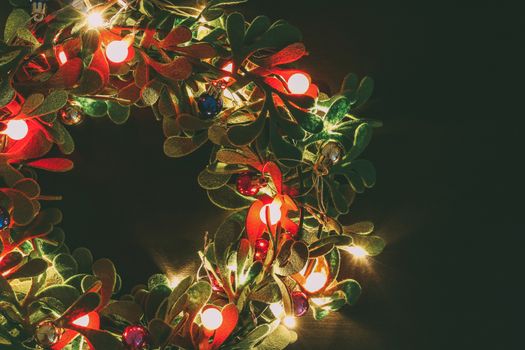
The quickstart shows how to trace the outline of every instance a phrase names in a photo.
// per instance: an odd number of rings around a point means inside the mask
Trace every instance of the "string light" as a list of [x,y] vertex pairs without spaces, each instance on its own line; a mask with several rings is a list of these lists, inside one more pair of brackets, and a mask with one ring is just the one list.
[[60,64],[60,65],[64,65],[68,60],[66,53],[65,54],[64,50],[60,49],[58,52],[57,57]]
[[313,293],[317,292],[323,288],[327,282],[328,278],[325,272],[312,272],[306,279],[305,283],[303,287],[307,292]]
[[286,316],[285,318],[284,316],[282,323],[288,328],[292,329],[296,327],[296,321],[295,317],[291,316]]
[[212,307],[208,308],[202,312],[201,317],[202,323],[204,327],[208,330],[213,331],[217,329],[222,325],[223,319],[222,313],[216,308]]
[[274,200],[272,203],[264,205],[261,209],[260,212],[260,217],[261,221],[265,224],[267,224],[266,214],[267,212],[267,208],[269,209],[270,225],[274,225],[281,220],[281,208],[282,204],[280,201]]
[[126,60],[129,54],[129,45],[127,41],[123,40],[116,40],[109,43],[106,47],[106,55],[109,60],[114,63],[120,63]]
[[363,258],[367,256],[368,256],[368,252],[363,248],[359,246],[349,246],[351,247],[347,247],[343,250],[345,250],[357,258]]
[[86,327],[88,326],[90,322],[90,318],[88,314],[86,314],[76,319],[72,322],[74,325],[82,327]]
[[6,129],[2,132],[5,134],[10,138],[14,140],[20,140],[24,138],[28,133],[28,128],[29,130],[27,123],[23,120],[8,120],[7,125]]
[[277,303],[277,302],[269,305],[269,308],[276,318],[281,318],[284,314],[284,308],[282,304],[283,303]]
[[93,28],[97,28],[101,27],[105,25],[105,21],[103,17],[101,12],[97,11],[91,11],[87,16],[87,23],[89,27]]
[[310,80],[308,76],[302,73],[296,73],[289,77],[287,84],[289,89],[291,93],[296,94],[303,94],[307,92],[310,87]]

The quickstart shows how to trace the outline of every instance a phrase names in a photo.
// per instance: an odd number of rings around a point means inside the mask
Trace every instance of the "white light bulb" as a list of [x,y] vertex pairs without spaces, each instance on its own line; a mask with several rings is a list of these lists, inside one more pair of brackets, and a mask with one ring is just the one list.
[[296,324],[296,320],[295,317],[291,316],[287,316],[283,318],[283,324],[288,328],[295,328]]
[[201,317],[202,323],[205,328],[211,331],[218,329],[222,324],[223,320],[223,317],[221,312],[216,308],[211,307],[209,308],[208,308],[202,312]]
[[310,86],[310,81],[308,77],[304,74],[302,73],[296,73],[289,77],[287,84],[288,84],[288,88],[292,94],[305,94],[308,90]]
[[96,28],[104,26],[105,22],[101,12],[95,11],[93,11],[87,15],[87,22],[88,26],[92,28]]
[[274,315],[276,318],[280,318],[284,313],[284,308],[282,304],[283,303],[271,303],[269,307],[271,311]]
[[367,256],[368,256],[368,252],[363,248],[359,246],[349,246],[351,247],[347,247],[345,250],[357,258],[363,258]]
[[303,286],[305,290],[311,293],[313,293],[317,292],[322,289],[325,285],[328,279],[326,274],[322,272],[312,272],[306,279],[304,286]]
[[109,43],[106,47],[106,55],[109,60],[114,63],[120,63],[124,61],[128,57],[129,51],[129,45],[127,41],[121,40],[117,40]]
[[23,120],[11,120],[7,122],[7,128],[2,132],[5,134],[10,138],[14,140],[20,140],[24,138],[28,133],[28,127],[27,123]]
[[264,205],[261,209],[260,212],[260,220],[265,224],[267,224],[266,213],[267,212],[267,208],[269,209],[270,225],[274,225],[281,220],[281,205],[280,201],[275,201],[275,199],[272,203]]

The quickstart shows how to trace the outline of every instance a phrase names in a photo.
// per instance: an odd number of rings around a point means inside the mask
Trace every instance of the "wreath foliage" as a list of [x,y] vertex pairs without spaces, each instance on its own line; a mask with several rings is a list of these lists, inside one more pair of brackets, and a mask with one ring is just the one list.
[[[373,224],[365,221],[343,227],[337,217],[347,214],[356,195],[373,186],[376,180],[375,167],[361,156],[379,122],[357,116],[373,92],[373,79],[349,74],[343,80],[340,91],[331,97],[321,91],[296,64],[307,53],[299,30],[283,19],[273,23],[263,15],[248,21],[230,7],[244,0],[202,0],[195,6],[181,6],[174,0],[129,0],[85,1],[9,0],[13,8],[7,19],[0,48],[0,238],[0,349],[106,349],[283,349],[298,338],[289,323],[310,309],[317,320],[357,300],[362,289],[355,279],[338,280],[342,250],[358,256],[379,254],[385,245],[379,237],[372,235]],[[63,217],[58,209],[40,206],[42,201],[57,199],[43,194],[36,175],[40,171],[68,172],[74,165],[67,157],[57,158],[46,156],[56,146],[66,157],[76,149],[68,129],[89,118],[108,118],[116,124],[125,124],[134,108],[151,108],[165,135],[164,152],[168,157],[183,157],[210,142],[213,146],[208,165],[196,179],[214,204],[232,213],[208,238],[199,254],[202,263],[198,272],[175,283],[160,273],[128,292],[120,292],[121,280],[110,259],[95,260],[89,250],[82,248],[71,250],[65,245],[65,233],[57,226]]]

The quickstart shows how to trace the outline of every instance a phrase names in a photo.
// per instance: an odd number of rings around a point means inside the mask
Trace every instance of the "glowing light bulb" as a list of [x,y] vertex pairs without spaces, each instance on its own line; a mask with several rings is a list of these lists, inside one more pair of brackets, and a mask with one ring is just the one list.
[[291,316],[287,316],[283,318],[283,324],[288,328],[295,328],[296,324],[296,320],[295,317]]
[[211,307],[209,308],[208,308],[202,312],[201,317],[202,323],[205,328],[211,331],[213,331],[217,329],[222,325],[223,319],[222,313],[216,308]]
[[92,28],[96,28],[104,26],[105,22],[101,12],[97,11],[92,11],[94,12],[90,12],[87,16],[87,22],[88,26]]
[[274,315],[277,318],[281,318],[284,314],[284,308],[282,304],[283,303],[271,303],[269,307],[271,311]]
[[222,67],[222,71],[223,70],[227,72],[232,73],[233,71],[233,64],[234,63],[230,62],[228,63]]
[[59,63],[62,65],[66,63],[67,63],[68,59],[66,53],[62,50],[60,50],[57,55]]
[[7,128],[2,132],[5,134],[10,138],[14,140],[20,140],[24,138],[28,133],[28,127],[27,123],[23,120],[11,120],[7,122]]
[[121,40],[117,40],[109,43],[106,47],[106,55],[109,60],[114,63],[120,63],[124,61],[128,57],[129,51],[129,45],[127,41]]
[[305,290],[311,293],[313,293],[317,292],[323,288],[327,282],[328,278],[325,272],[312,272],[306,279],[304,286],[303,286]]
[[302,73],[296,73],[289,77],[287,84],[288,84],[288,88],[292,94],[303,94],[307,92],[310,86],[310,80],[308,76]]
[[347,247],[345,250],[357,258],[363,258],[367,256],[368,256],[368,252],[363,248],[359,246],[349,246],[351,247]]
[[82,327],[86,327],[89,325],[90,321],[89,315],[87,314],[85,315],[80,317],[76,319],[72,322],[74,325]]
[[260,212],[260,217],[261,221],[265,224],[267,224],[266,215],[267,208],[269,208],[270,225],[274,225],[281,220],[281,209],[280,209],[282,204],[278,201],[274,200],[272,203],[264,205],[261,209]]

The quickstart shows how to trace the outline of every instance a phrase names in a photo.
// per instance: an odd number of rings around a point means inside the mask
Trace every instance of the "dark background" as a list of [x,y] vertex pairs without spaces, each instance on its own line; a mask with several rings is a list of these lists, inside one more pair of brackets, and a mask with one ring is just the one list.
[[[286,19],[301,28],[310,54],[302,67],[334,92],[345,74],[351,71],[376,78],[376,94],[363,116],[384,120],[384,128],[378,131],[364,157],[375,162],[378,172],[377,187],[360,196],[346,221],[372,220],[388,244],[383,254],[360,265],[347,256],[345,274],[360,280],[365,290],[359,304],[319,323],[304,317],[298,325],[299,341],[290,349],[516,349],[520,310],[516,302],[519,292],[519,252],[524,225],[518,223],[520,204],[517,189],[521,180],[516,169],[522,158],[516,155],[521,129],[518,121],[524,114],[510,107],[524,91],[513,65],[519,62],[517,51],[522,31],[521,6],[505,2],[448,3],[437,1],[344,1],[254,0],[238,8],[250,18],[257,14]],[[106,121],[90,120],[72,131],[77,143],[74,171],[63,175],[42,175],[45,194],[63,194],[64,224],[70,247],[87,246],[96,256],[113,258],[128,288],[160,270],[176,275],[191,270],[202,244],[204,231],[213,232],[226,213],[213,207],[195,181],[197,175],[207,162],[208,147],[184,159],[169,159],[162,154],[163,135],[160,126],[149,111],[137,110],[125,126],[115,126]]]

